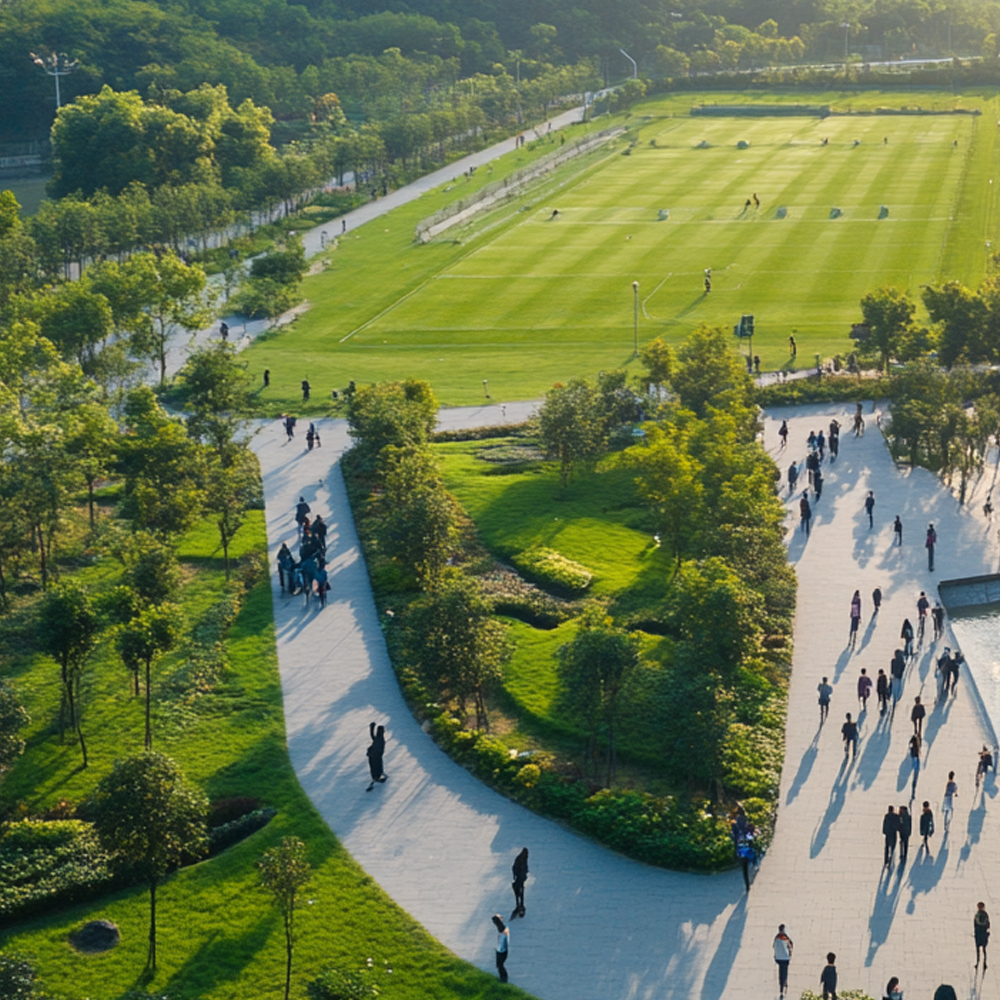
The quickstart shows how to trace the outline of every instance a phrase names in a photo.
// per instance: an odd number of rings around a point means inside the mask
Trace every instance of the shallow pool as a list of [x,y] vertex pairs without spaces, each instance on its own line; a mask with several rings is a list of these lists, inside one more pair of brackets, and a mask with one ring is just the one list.
[[955,639],[955,644],[964,655],[995,734],[1000,730],[1000,602],[980,606],[956,608],[951,614],[949,623]]

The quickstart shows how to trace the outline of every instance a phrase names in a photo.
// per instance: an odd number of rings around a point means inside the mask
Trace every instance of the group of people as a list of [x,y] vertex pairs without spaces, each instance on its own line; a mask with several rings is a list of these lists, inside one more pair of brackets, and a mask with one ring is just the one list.
[[[310,422],[308,429],[305,435],[307,450],[312,451],[314,447],[321,448],[321,440],[319,431],[314,422]],[[282,425],[286,434],[286,441],[291,442],[295,436],[295,429],[297,425],[297,418],[289,413],[282,416]]]
[[[804,463],[807,475],[807,483],[813,487],[814,503],[818,503],[822,495],[823,481],[822,465],[828,449],[831,463],[839,456],[840,423],[833,418],[829,425],[829,437],[825,436],[822,428],[818,434],[812,430],[807,439],[807,455]],[[800,520],[802,529],[808,537],[811,531],[811,523],[814,505],[810,503],[808,488],[802,494],[799,503]],[[792,461],[787,471],[787,478],[790,495],[795,493],[800,474],[798,462]],[[779,432],[781,450],[787,449],[789,429],[786,421],[782,421]]]
[[305,594],[307,603],[314,592],[319,599],[320,607],[325,607],[327,595],[330,588],[326,557],[327,526],[320,513],[310,520],[311,507],[301,495],[295,509],[295,519],[298,530],[299,556],[297,561],[287,543],[282,543],[277,558],[280,589],[292,595]]

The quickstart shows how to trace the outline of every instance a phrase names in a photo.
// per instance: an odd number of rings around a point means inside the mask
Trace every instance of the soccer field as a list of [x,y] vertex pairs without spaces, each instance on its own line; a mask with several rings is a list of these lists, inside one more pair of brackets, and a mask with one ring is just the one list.
[[[987,115],[781,117],[777,118],[651,117],[639,128],[628,156],[623,143],[594,155],[459,233],[462,244],[400,245],[371,273],[371,306],[364,308],[365,283],[338,284],[337,275],[365,240],[338,249],[332,270],[316,280],[316,308],[301,321],[299,345],[320,371],[330,366],[331,386],[386,377],[427,377],[446,403],[482,399],[485,378],[493,398],[523,398],[541,394],[554,381],[626,364],[633,354],[633,281],[639,281],[639,343],[661,335],[675,342],[702,321],[731,328],[745,312],[757,319],[753,347],[766,369],[789,366],[788,337],[796,336],[799,366],[850,348],[849,327],[860,320],[859,299],[873,288],[889,283],[919,297],[920,285],[953,277],[975,285],[984,276],[993,217],[990,169],[996,127]],[[256,349],[281,368],[293,332]],[[712,269],[712,292],[703,293],[703,269]],[[744,204],[756,194],[760,207]]]

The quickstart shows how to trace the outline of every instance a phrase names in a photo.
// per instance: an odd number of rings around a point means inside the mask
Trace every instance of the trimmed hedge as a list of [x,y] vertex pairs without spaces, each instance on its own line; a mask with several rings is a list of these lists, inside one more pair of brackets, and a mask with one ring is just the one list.
[[537,433],[537,421],[529,420],[523,422],[512,424],[495,425],[465,429],[434,431],[429,436],[429,440],[436,443],[447,442],[457,442],[497,438],[530,436]]
[[821,380],[813,377],[760,387],[756,392],[756,402],[762,407],[832,402],[855,402],[889,397],[892,392],[892,377],[864,378],[860,380],[857,376],[843,374],[824,376]]
[[578,594],[586,590],[593,580],[593,574],[587,567],[570,560],[554,550],[542,547],[525,550],[512,558],[512,562],[522,574],[540,584],[560,591]]
[[277,810],[271,807],[255,810],[227,823],[211,829],[209,835],[210,855],[216,854],[249,836],[253,833],[267,825],[273,817],[277,814]]

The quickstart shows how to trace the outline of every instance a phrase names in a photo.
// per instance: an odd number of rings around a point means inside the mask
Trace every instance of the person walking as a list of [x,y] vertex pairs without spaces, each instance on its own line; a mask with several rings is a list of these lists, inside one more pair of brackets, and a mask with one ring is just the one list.
[[817,468],[813,474],[813,485],[816,504],[821,499],[822,491],[824,482],[822,472]]
[[934,632],[933,636],[935,640],[941,638],[943,634],[944,609],[939,600],[936,600],[931,612]]
[[922,802],[922,810],[919,825],[919,832],[922,839],[922,848],[929,853],[929,838],[935,833],[934,819],[932,810],[929,801]]
[[515,907],[511,915],[511,919],[525,916],[524,888],[529,873],[528,864],[529,853],[528,848],[524,847],[515,858],[512,867],[513,882],[512,887],[515,898]]
[[326,603],[326,596],[329,589],[329,578],[324,559],[319,558],[317,562],[317,567],[313,574],[316,585],[317,594],[319,599],[320,607],[325,609]]
[[925,542],[925,546],[928,553],[928,571],[934,572],[934,554],[937,538],[933,523],[928,526]]
[[976,788],[985,783],[985,779],[990,770],[993,769],[993,754],[984,744],[979,754],[976,773]]
[[778,435],[781,441],[780,449],[785,449],[787,446],[787,440],[789,432],[786,420],[783,420],[778,432]]
[[900,805],[898,812],[900,856],[900,865],[905,864],[908,856],[908,848],[909,840],[912,834],[912,818],[906,805]]
[[788,970],[793,950],[793,942],[787,934],[785,924],[779,924],[777,933],[773,941],[773,947],[774,959],[777,966],[779,992],[779,996],[783,997],[787,990]]
[[268,388],[270,384],[270,369],[265,369],[263,373],[263,387]]
[[829,712],[830,702],[833,690],[832,686],[828,683],[828,679],[825,675],[817,688],[819,697],[820,721],[821,725],[825,722]]
[[822,428],[816,438],[816,446],[820,462],[824,461],[824,455],[826,444],[826,442]]
[[822,996],[823,1000],[837,1000],[837,992],[836,994],[838,976],[835,964],[836,960],[836,954],[831,952],[826,955],[827,963],[820,974],[820,982],[822,989]]
[[806,493],[803,493],[799,506],[800,510],[800,516],[802,528],[808,536],[810,535],[812,512]]
[[883,594],[879,587],[875,587],[872,593],[873,609],[873,618],[879,611],[881,606]]
[[888,705],[890,686],[888,677],[883,669],[879,669],[876,681],[876,692],[879,705],[879,711],[880,717],[884,717],[888,709]]
[[944,818],[945,830],[945,834],[949,830],[950,824],[954,809],[954,799],[958,794],[958,787],[955,778],[955,771],[949,773],[943,800],[942,809],[942,814]]
[[850,608],[850,620],[849,647],[853,647],[856,643],[856,639],[861,617],[861,602],[860,593],[857,589],[852,596]]
[[870,530],[873,530],[873,511],[875,504],[875,500],[873,491],[869,490],[866,498],[864,502],[864,507],[868,517]]
[[311,532],[321,552],[325,554],[326,548],[326,539],[328,528],[321,515],[317,515],[311,527]]
[[842,726],[842,737],[844,744],[845,762],[849,752],[851,752],[851,760],[856,759],[856,754],[858,742],[858,730],[856,722],[853,721],[850,713],[846,713],[846,722]]
[[508,983],[508,974],[506,970],[506,962],[509,954],[510,936],[509,928],[505,924],[500,914],[494,914],[491,919],[497,931],[497,941],[495,951],[496,966],[500,983]]
[[974,938],[976,946],[976,960],[975,967],[978,968],[980,959],[980,952],[982,953],[983,971],[987,971],[987,949],[990,933],[990,920],[983,901],[979,901],[973,918],[974,930]]
[[949,691],[951,680],[951,671],[952,661],[950,653],[950,648],[946,646],[941,657],[938,658],[936,666],[936,672],[939,676],[939,691],[942,697],[946,697]]
[[900,699],[902,693],[903,679],[905,671],[905,658],[902,649],[896,649],[894,655],[893,659],[890,664],[890,673],[892,678],[893,712],[896,704]]
[[314,432],[312,428],[312,424],[310,424],[310,427],[306,434],[307,450],[311,452],[313,449],[315,440],[315,436]]
[[286,571],[290,571],[291,565],[294,561],[293,557],[286,543],[283,542],[277,555],[277,565],[279,577],[280,589],[283,593],[286,589]]
[[930,607],[930,603],[924,591],[921,591],[917,603],[918,625],[917,632],[918,642],[922,644],[924,638],[928,614]]
[[283,424],[286,434],[286,440],[291,441],[294,437],[295,418],[287,414],[284,419]]
[[305,500],[302,495],[296,506],[295,520],[298,526],[299,534],[302,535],[308,523],[308,515],[311,510],[310,506]]
[[793,461],[788,468],[787,475],[790,495],[794,494],[799,473],[797,463]]
[[954,695],[957,691],[957,686],[961,665],[965,662],[964,657],[960,650],[956,649],[951,661],[951,693]]
[[893,526],[895,543],[898,547],[902,545],[903,535],[903,526],[899,515],[896,515]]
[[914,705],[911,711],[911,721],[914,727],[914,733],[922,739],[922,729],[923,721],[926,715],[926,711],[925,707],[921,702],[920,696],[916,696],[914,700]]
[[366,752],[369,763],[371,781],[366,790],[370,792],[376,783],[384,783],[387,777],[384,772],[384,755],[386,742],[385,729],[383,725],[376,726],[376,722],[371,722],[369,728],[371,742]]
[[309,426],[309,430],[313,435],[316,447],[321,449],[321,441],[319,431],[315,424],[311,422]]
[[913,648],[914,632],[913,627],[909,619],[905,617],[901,630],[900,636],[904,643],[904,656],[910,659],[913,655]]
[[309,380],[305,379],[301,381],[302,399],[303,402],[308,402],[310,397],[311,387]]
[[891,804],[883,818],[882,831],[884,838],[884,867],[891,866],[900,829],[899,818]]
[[797,345],[794,336],[789,336],[789,346],[790,358],[794,361],[797,355]]
[[916,734],[912,734],[909,741],[908,756],[910,761],[912,777],[911,790],[911,802],[915,797],[915,793],[921,765],[921,740]]
[[900,982],[898,977],[892,976],[888,982],[885,991],[881,1000],[903,1000],[903,991],[899,988]]
[[862,705],[862,713],[867,710],[867,701],[870,696],[872,688],[872,683],[871,679],[867,674],[865,668],[862,668],[857,682],[857,693]]

